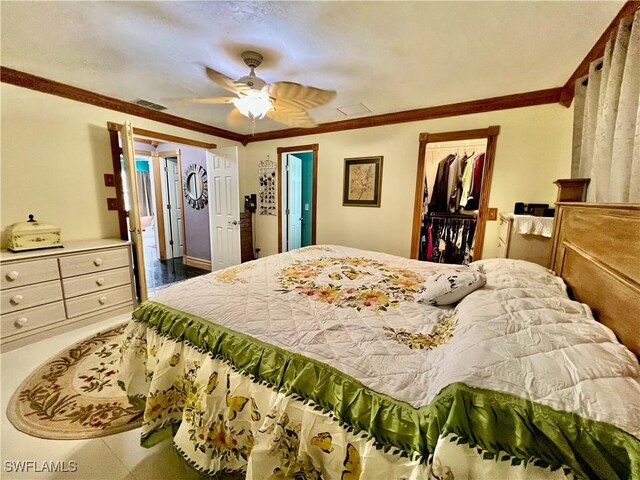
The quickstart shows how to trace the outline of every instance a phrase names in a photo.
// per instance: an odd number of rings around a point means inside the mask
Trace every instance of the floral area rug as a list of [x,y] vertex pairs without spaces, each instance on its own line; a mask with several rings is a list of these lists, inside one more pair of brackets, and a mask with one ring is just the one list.
[[130,404],[125,394],[117,384],[116,371],[119,359],[119,340],[127,324],[104,331],[75,344],[61,352],[36,370],[21,384],[11,399],[7,408],[7,416],[16,429],[33,436],[50,439],[83,439],[110,435],[139,427],[142,422],[143,410]]

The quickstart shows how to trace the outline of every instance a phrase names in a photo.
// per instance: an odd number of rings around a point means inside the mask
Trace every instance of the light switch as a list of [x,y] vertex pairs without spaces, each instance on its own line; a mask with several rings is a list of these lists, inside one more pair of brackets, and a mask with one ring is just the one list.
[[496,208],[488,208],[487,215],[487,220],[489,221],[493,221],[497,220],[497,215],[498,209]]
[[309,204],[304,204],[304,209],[305,211],[309,211]]
[[115,186],[115,175],[113,174],[104,174],[104,180],[105,186]]

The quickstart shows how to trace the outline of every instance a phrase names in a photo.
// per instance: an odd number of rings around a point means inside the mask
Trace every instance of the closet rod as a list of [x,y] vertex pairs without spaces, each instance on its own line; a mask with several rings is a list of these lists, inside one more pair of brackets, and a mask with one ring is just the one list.
[[486,147],[487,143],[486,141],[482,142],[469,143],[461,142],[453,142],[450,144],[443,144],[439,143],[427,144],[427,150],[438,149],[454,149],[468,147]]
[[433,218],[445,218],[458,219],[477,220],[477,216],[473,215],[457,213],[437,212],[428,212],[427,215]]

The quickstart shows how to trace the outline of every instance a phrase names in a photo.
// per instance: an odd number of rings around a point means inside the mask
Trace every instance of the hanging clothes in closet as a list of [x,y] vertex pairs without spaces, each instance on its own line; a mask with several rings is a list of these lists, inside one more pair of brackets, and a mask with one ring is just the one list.
[[449,179],[450,165],[456,157],[456,155],[452,154],[446,157],[439,162],[433,189],[428,206],[428,211],[439,212],[448,211],[449,186]]
[[481,190],[484,166],[485,153],[481,153],[474,158],[472,162],[468,162],[469,166],[463,174],[462,185],[462,192],[460,201],[460,205],[464,205],[465,210],[477,210],[479,207],[479,202]]
[[467,264],[473,261],[473,243],[475,232],[477,219],[473,216],[451,216],[435,214],[431,214],[427,220],[427,233],[428,242],[425,249],[424,260],[438,263]]
[[[431,193],[428,189],[429,183],[426,173],[424,181],[423,209],[418,256],[420,260],[444,263],[466,264],[473,260],[473,242],[477,220],[474,210],[478,210],[484,164],[484,153],[465,153],[461,155],[457,153],[447,155],[439,161]],[[466,209],[469,214],[459,214]]]

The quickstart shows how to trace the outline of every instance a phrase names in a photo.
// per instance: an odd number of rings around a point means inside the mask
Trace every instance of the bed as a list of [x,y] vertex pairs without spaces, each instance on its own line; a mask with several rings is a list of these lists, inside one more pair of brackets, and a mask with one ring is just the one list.
[[[319,245],[264,258],[177,284],[158,293],[135,311],[121,344],[120,382],[132,401],[145,404],[141,443],[148,447],[171,436],[181,457],[201,473],[241,472],[249,479],[309,479],[612,478],[640,478],[640,335],[639,206],[592,206],[584,204],[559,204],[551,264],[556,273],[528,262],[501,259],[483,260],[466,267],[434,264],[334,245]],[[438,307],[415,302],[425,280],[438,273],[482,268],[487,284],[452,306]],[[586,305],[593,300],[600,324]]]

